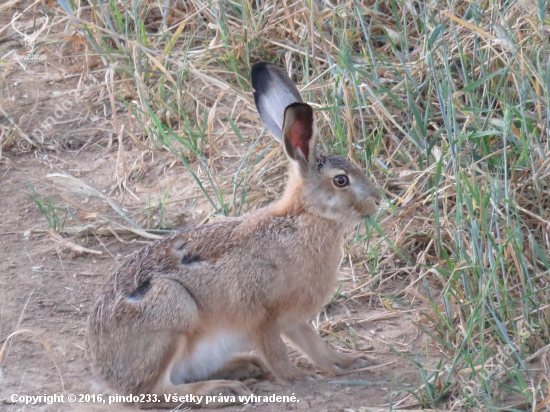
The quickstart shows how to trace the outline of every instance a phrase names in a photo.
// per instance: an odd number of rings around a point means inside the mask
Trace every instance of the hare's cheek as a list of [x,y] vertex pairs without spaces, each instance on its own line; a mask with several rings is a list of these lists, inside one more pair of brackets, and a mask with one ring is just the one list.
[[345,193],[339,192],[334,192],[330,194],[332,195],[326,197],[318,206],[321,215],[328,219],[335,220],[342,220],[342,217],[346,218],[346,216],[349,212],[348,208],[349,208]]

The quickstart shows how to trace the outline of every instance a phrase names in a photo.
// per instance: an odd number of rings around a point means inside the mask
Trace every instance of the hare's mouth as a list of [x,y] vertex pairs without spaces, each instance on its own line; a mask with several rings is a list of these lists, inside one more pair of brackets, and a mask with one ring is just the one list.
[[376,202],[372,201],[361,205],[362,206],[360,210],[356,210],[358,215],[362,219],[375,215],[378,211],[379,210],[379,206]]
[[358,211],[356,210],[349,218],[348,220],[350,224],[356,225],[361,223],[364,222],[365,219],[371,216],[371,214],[366,214],[363,212]]

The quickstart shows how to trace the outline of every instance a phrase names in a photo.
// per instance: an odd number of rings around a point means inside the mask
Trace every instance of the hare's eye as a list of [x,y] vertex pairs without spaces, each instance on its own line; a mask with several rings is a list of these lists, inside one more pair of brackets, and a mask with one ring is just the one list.
[[334,176],[333,181],[334,185],[338,187],[344,187],[349,185],[349,178],[345,175],[339,175],[335,177]]

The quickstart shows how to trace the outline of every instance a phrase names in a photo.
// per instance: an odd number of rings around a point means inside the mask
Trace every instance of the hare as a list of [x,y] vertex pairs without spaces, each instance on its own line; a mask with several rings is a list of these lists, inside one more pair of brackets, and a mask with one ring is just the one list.
[[[255,102],[263,122],[283,146],[290,163],[288,182],[280,200],[244,216],[185,230],[152,243],[123,264],[101,289],[89,316],[86,339],[95,374],[120,394],[152,394],[156,400],[140,407],[173,407],[182,404],[165,398],[165,394],[208,396],[222,394],[238,397],[251,393],[240,380],[272,374],[280,383],[291,385],[302,379],[316,379],[317,375],[301,370],[288,359],[282,335],[324,372],[339,374],[369,364],[366,356],[339,353],[329,348],[307,322],[319,312],[336,286],[338,267],[342,257],[343,230],[347,224],[356,223],[377,211],[380,195],[362,171],[341,157],[317,153],[315,116],[312,107],[302,102],[299,92],[282,69],[264,62],[253,65],[252,76]],[[250,346],[261,355],[242,354]],[[202,403],[188,401],[185,406],[206,406]],[[220,402],[207,407],[220,406],[228,403]]]

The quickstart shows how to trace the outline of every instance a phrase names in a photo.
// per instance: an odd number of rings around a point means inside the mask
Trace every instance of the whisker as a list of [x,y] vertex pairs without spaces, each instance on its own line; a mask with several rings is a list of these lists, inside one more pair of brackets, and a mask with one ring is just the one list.
[[[350,216],[352,215],[353,211],[351,211],[347,213],[349,214],[343,216],[338,220],[335,223],[330,229],[323,240],[320,243],[318,251],[320,252],[321,247],[328,238],[340,225],[346,221],[348,221]],[[338,236],[337,235],[334,239],[334,243],[338,240]]]

